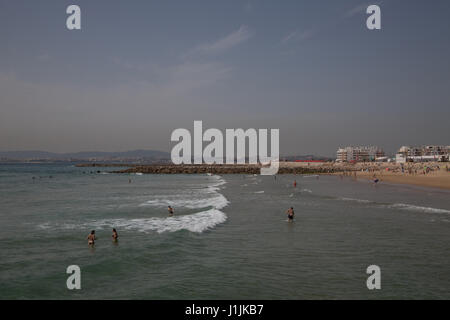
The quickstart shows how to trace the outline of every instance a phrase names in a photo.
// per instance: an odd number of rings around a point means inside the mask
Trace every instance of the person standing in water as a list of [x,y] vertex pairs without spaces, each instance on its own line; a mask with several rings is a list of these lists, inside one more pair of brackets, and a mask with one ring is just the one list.
[[375,176],[377,175],[373,175],[373,182],[375,186],[380,180]]
[[174,212],[173,208],[170,206],[168,206],[168,208],[169,216],[173,216]]
[[112,231],[112,236],[113,242],[117,242],[118,240],[118,234],[115,228],[113,228]]
[[297,184],[296,180],[295,179],[293,184],[294,188],[296,188]]
[[95,240],[97,240],[96,236],[95,235],[95,230],[92,230],[90,234],[89,234],[87,238],[88,240],[88,244],[89,246],[93,246],[95,244]]
[[293,222],[294,218],[294,211],[293,207],[291,207],[287,210],[286,214],[287,212],[288,220],[289,222]]

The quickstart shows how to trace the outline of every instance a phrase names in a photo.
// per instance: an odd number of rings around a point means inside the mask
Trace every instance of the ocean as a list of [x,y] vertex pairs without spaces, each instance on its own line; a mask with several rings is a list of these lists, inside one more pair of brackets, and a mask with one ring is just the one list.
[[[0,164],[0,299],[450,299],[450,191],[382,183],[375,186],[369,181],[336,176],[284,175],[277,176],[241,175],[143,175],[110,173],[114,168],[79,168],[71,164]],[[381,269],[381,290],[368,290],[366,268],[375,264]],[[81,290],[68,290],[66,268],[77,264],[81,270]],[[98,238],[93,248],[88,246],[87,237],[91,230],[95,230]],[[288,223],[285,212],[291,205],[295,211],[295,222]],[[117,244],[111,240],[111,228],[116,228],[120,236]],[[170,204],[176,213],[169,218],[167,208]]]

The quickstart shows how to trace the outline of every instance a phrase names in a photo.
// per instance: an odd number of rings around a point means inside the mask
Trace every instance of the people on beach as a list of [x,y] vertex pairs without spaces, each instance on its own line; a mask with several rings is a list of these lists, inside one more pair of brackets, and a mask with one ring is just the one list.
[[170,206],[168,206],[168,208],[169,216],[173,216],[174,212],[173,208]]
[[115,228],[113,228],[112,231],[112,238],[113,242],[117,242],[118,240],[118,234]]
[[87,238],[88,240],[88,244],[89,246],[93,246],[95,244],[95,240],[97,240],[96,236],[95,235],[95,230],[92,230],[90,234],[89,234]]
[[288,220],[289,222],[293,222],[294,218],[294,211],[293,207],[291,207],[287,210],[286,214],[287,212]]

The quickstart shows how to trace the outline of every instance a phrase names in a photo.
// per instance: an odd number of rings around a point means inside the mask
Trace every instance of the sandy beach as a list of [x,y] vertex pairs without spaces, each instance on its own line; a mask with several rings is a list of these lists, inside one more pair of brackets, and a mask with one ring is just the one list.
[[415,185],[427,187],[431,187],[445,189],[450,189],[450,173],[447,169],[450,165],[447,163],[436,162],[418,163],[411,163],[403,164],[403,172],[401,164],[393,163],[357,163],[353,164],[345,163],[315,163],[293,162],[282,162],[279,166],[296,167],[327,168],[335,175],[353,176],[359,178],[372,180],[377,177],[381,182]]
[[[382,182],[386,182],[402,184],[406,184],[430,187],[446,189],[450,189],[450,173],[440,170],[440,171],[427,174],[411,174],[413,175],[395,172],[381,172],[376,174],[376,178],[378,178],[382,184]],[[356,172],[357,178],[373,179],[373,172]]]

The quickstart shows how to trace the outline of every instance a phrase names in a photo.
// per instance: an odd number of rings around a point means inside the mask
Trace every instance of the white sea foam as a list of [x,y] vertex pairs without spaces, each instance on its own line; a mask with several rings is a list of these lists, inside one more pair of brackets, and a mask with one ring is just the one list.
[[220,186],[225,184],[227,182],[224,180],[220,178],[222,177],[218,176],[213,176],[217,181],[213,184],[208,186],[208,191],[210,192],[214,192],[219,190],[221,188],[217,188]]
[[225,213],[219,210],[228,205],[228,201],[223,195],[218,192],[220,186],[227,182],[219,176],[210,176],[214,180],[203,188],[195,189],[191,192],[183,194],[159,195],[157,199],[147,201],[140,205],[158,207],[172,205],[174,208],[203,209],[202,211],[191,214],[161,218],[157,217],[129,219],[124,218],[95,220],[87,222],[77,223],[44,223],[38,226],[38,228],[45,229],[55,228],[66,229],[92,229],[119,228],[127,230],[135,230],[139,232],[150,232],[155,231],[159,233],[166,232],[173,232],[181,230],[186,230],[193,232],[200,233],[226,221],[227,217]]
[[104,227],[117,227],[129,230],[134,230],[142,232],[148,232],[155,231],[159,233],[166,232],[173,232],[183,230],[187,230],[193,232],[200,233],[217,225],[226,221],[227,217],[224,212],[214,209],[208,210],[189,215],[177,216],[162,218],[124,219],[105,220],[96,222],[95,227],[100,229]]
[[149,200],[139,205],[140,206],[164,207],[171,206],[178,208],[199,209],[211,207],[220,210],[229,204],[229,202],[223,195],[218,192],[220,190],[220,186],[226,183],[220,176],[212,176],[215,181],[206,187],[200,189],[196,189],[194,193],[183,193],[167,195],[158,195],[156,199]]
[[400,203],[396,203],[388,206],[390,208],[419,212],[432,213],[441,213],[450,214],[450,210],[436,208],[419,206],[407,204]]
[[299,191],[304,192],[311,193],[313,192],[309,189],[303,188],[305,189],[302,189]]
[[[450,214],[450,210],[428,207],[418,206],[409,204],[399,203],[396,203],[392,204],[377,204],[383,207],[393,209],[397,209],[411,211],[429,213],[433,213]],[[348,201],[360,203],[369,203],[376,204],[378,203],[368,200],[361,199],[347,198],[343,197],[341,198],[337,198],[337,200],[344,201]]]
[[360,203],[371,203],[371,201],[362,199],[357,199],[351,198],[341,197],[343,198],[338,198],[338,200],[345,201],[350,201]]
[[143,203],[138,206],[164,207],[171,206],[175,208],[179,208],[181,207],[191,209],[198,209],[210,207],[217,209],[221,209],[228,205],[228,201],[222,194],[218,193],[212,196],[200,198],[192,198],[192,196],[187,195],[173,196],[169,196],[159,199],[150,200]]
[[[218,224],[225,222],[227,218],[224,212],[214,209],[208,210],[188,215],[176,216],[164,218],[150,218],[128,219],[121,218],[119,219],[106,219],[79,224],[65,223],[57,225],[60,229],[95,229],[100,230],[104,229],[119,228],[126,230],[134,230],[140,232],[150,232],[155,231],[159,233],[168,232],[173,232],[183,230],[199,233],[212,228]],[[46,223],[38,226],[39,228],[44,229],[55,228],[51,224]]]
[[263,191],[257,191],[253,193],[257,194],[261,194],[265,192]]

